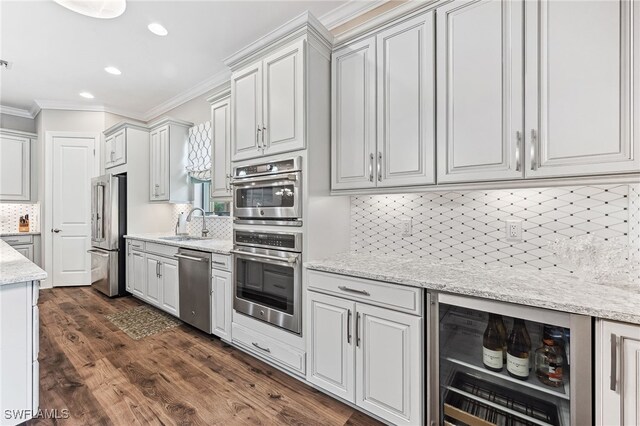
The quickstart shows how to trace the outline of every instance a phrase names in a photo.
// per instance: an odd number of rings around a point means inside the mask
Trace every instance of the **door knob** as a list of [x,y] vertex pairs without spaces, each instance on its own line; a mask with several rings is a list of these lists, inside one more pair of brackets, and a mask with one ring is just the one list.
[[57,233],[61,232],[61,229],[59,229],[55,228],[51,230],[52,232]]

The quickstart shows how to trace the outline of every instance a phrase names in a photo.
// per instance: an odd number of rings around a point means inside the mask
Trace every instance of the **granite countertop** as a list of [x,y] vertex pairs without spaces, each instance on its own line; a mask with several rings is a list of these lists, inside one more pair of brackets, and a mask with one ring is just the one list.
[[306,262],[305,266],[309,269],[393,283],[451,293],[489,299],[626,322],[640,324],[640,280],[621,280],[604,284],[586,281],[574,275],[518,268],[500,267],[485,267],[482,263],[436,262],[415,257],[346,253],[330,259]]
[[0,239],[0,286],[15,283],[41,280],[47,278],[47,273],[14,249],[8,244]]
[[21,232],[15,231],[17,232],[6,232],[0,233],[0,237],[20,236],[23,235],[39,235],[42,233],[39,231]]
[[145,233],[143,234],[131,234],[125,235],[125,238],[138,240],[162,244],[179,247],[205,251],[218,254],[229,255],[233,247],[232,240],[209,239],[199,240],[178,241],[166,240],[160,238],[174,235],[163,233]]

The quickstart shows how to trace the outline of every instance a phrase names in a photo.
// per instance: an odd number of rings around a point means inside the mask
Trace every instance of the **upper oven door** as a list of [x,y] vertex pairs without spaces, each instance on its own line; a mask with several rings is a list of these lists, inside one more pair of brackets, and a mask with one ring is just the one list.
[[301,172],[296,172],[276,175],[242,178],[236,178],[233,182],[234,216],[238,218],[269,219],[296,219],[301,218],[302,211],[301,206]]

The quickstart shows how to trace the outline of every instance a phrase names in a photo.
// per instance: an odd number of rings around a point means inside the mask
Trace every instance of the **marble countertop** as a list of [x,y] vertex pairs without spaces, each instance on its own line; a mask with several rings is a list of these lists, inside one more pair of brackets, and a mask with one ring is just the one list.
[[181,241],[174,241],[162,239],[160,237],[174,236],[166,233],[144,233],[142,234],[131,234],[125,235],[125,238],[138,240],[162,244],[179,247],[205,251],[220,254],[229,255],[233,245],[231,240],[210,239]]
[[20,232],[16,232],[18,231],[14,232],[6,232],[0,233],[0,237],[20,236],[25,235],[40,235],[41,233],[40,231]]
[[14,249],[8,244],[0,239],[0,286],[15,283],[41,280],[47,278],[47,273]]
[[308,269],[358,277],[445,292],[489,299],[626,322],[640,324],[640,280],[621,280],[604,284],[586,281],[574,275],[518,268],[500,267],[487,267],[479,263],[436,262],[408,256],[381,255],[346,253],[328,259],[308,262],[304,264]]

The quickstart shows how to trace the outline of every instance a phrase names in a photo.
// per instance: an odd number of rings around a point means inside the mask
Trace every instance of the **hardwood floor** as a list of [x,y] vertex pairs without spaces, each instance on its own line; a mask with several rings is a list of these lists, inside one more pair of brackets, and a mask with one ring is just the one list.
[[211,336],[184,325],[135,341],[105,319],[104,315],[138,306],[143,303],[131,297],[108,299],[92,289],[75,287],[44,290],[40,292],[40,409],[45,410],[69,410],[69,418],[56,420],[34,419],[28,424],[99,425],[188,424],[203,425],[378,425],[377,421],[331,398]]

